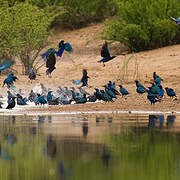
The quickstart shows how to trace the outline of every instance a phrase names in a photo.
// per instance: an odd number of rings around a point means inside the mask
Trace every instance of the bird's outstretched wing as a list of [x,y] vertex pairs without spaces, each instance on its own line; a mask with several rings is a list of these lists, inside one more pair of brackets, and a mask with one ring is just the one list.
[[176,22],[177,21],[176,18],[170,17],[171,19],[172,20]]
[[60,48],[59,49],[56,53],[57,56],[61,57],[64,51],[64,48],[62,47]]
[[82,83],[82,80],[72,80],[72,83],[76,85],[80,85],[78,84]]
[[8,68],[12,65],[13,65],[14,61],[10,60],[5,60],[0,66],[0,71],[4,70]]
[[68,42],[66,42],[65,45],[65,50],[68,52],[72,52],[73,49],[70,43]]
[[53,53],[53,54],[57,53],[54,48],[49,48],[46,52],[40,55],[42,58],[43,59],[45,59],[46,56]]
[[102,47],[101,52],[101,56],[104,57],[110,57],[110,53],[107,42],[105,42]]
[[172,20],[176,22],[176,24],[180,24],[180,17],[178,18],[170,17],[171,19]]

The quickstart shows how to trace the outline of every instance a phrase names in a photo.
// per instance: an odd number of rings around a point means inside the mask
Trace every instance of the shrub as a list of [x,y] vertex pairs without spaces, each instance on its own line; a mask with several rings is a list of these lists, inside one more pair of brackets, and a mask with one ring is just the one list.
[[49,35],[49,27],[53,19],[45,15],[44,11],[36,6],[33,6],[27,3],[18,3],[11,7],[6,4],[0,8],[0,55],[6,54],[10,56],[14,56],[19,57],[22,63],[25,68],[25,74],[29,74],[29,67],[32,67],[34,62],[40,51],[44,46],[44,44],[47,39]]
[[119,41],[124,44],[128,46],[132,51],[138,51],[142,50],[155,48],[173,44],[180,43],[180,29],[177,24],[170,20],[170,16],[179,17],[180,13],[180,0],[141,0],[143,1],[135,0],[117,0],[117,11],[118,17],[111,21],[105,23],[106,28],[104,32],[104,38],[110,40]]

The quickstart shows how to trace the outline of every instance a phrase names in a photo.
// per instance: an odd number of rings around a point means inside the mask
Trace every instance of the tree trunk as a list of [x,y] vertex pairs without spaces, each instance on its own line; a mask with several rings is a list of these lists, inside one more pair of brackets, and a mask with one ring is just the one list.
[[30,69],[31,67],[32,69],[32,63],[30,62],[30,58],[27,54],[26,56],[21,56],[21,61],[24,67],[23,74],[25,75],[29,75]]

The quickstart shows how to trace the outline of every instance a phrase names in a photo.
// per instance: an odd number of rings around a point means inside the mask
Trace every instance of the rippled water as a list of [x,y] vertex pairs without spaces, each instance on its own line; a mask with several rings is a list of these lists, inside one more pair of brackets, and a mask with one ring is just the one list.
[[160,115],[135,115],[131,114],[127,115],[97,115],[73,116],[0,116],[0,179],[5,180],[84,180],[137,180],[167,180],[173,180],[180,179],[180,116],[158,114]]

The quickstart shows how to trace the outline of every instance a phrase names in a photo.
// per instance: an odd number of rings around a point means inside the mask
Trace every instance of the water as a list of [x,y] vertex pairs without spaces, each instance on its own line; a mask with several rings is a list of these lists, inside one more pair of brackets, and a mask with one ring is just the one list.
[[0,179],[5,180],[122,180],[155,180],[175,180],[180,178],[180,128],[179,124],[180,120],[180,116],[167,114],[151,115],[139,115],[131,114],[127,115],[95,114],[94,115],[44,116],[0,116]]

